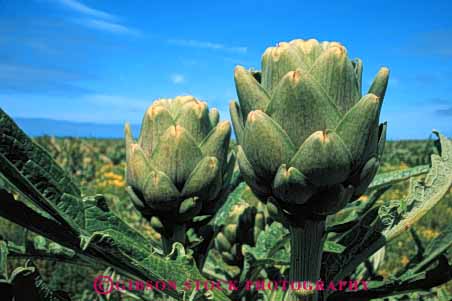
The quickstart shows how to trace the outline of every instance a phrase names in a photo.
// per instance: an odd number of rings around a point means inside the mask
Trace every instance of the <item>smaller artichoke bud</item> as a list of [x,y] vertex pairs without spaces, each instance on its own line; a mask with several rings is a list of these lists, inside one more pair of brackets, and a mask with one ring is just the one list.
[[150,223],[153,229],[159,233],[162,233],[164,231],[164,227],[162,223],[158,217],[154,216],[153,216],[150,221]]
[[224,227],[223,232],[226,238],[230,241],[236,241],[237,235],[237,231],[238,227],[237,224],[229,224]]
[[259,235],[265,228],[266,220],[263,212],[258,212],[255,217],[255,223],[253,231],[254,231],[253,235],[256,242],[257,240]]
[[203,207],[212,207],[211,203],[215,203],[222,192],[229,184],[231,169],[234,165],[234,158],[228,155],[228,151],[231,131],[229,123],[225,121],[219,122],[219,112],[215,109],[209,110],[206,103],[189,96],[180,96],[173,99],[160,99],[156,101],[148,108],[143,119],[140,135],[137,143],[133,140],[129,124],[125,128],[126,156],[127,162],[126,175],[128,186],[128,191],[137,209],[147,218],[152,218],[151,222],[156,229],[174,229],[173,224],[184,224],[200,213]]
[[222,256],[223,259],[227,264],[239,266],[243,263],[243,255],[241,249],[242,245],[246,244],[254,247],[258,235],[265,227],[265,217],[263,212],[259,211],[254,207],[248,204],[240,203],[233,207],[227,219],[226,223],[217,234],[214,240],[215,247]]

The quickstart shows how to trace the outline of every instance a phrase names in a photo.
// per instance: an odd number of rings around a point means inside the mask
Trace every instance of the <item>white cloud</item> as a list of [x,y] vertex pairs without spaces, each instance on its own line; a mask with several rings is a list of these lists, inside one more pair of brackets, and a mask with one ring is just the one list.
[[141,34],[138,30],[132,29],[118,23],[111,22],[97,19],[76,19],[78,20],[73,20],[77,23],[84,26],[98,30],[112,33],[117,34],[131,35],[136,36],[140,36]]
[[84,4],[76,0],[52,0],[55,2],[66,8],[85,16],[81,18],[72,19],[73,22],[86,27],[97,30],[110,33],[117,34],[137,36],[141,36],[141,33],[137,30],[129,27],[119,22],[119,18],[114,15],[101,10],[95,9]]
[[67,8],[80,13],[98,18],[106,19],[110,19],[112,20],[117,18],[113,15],[103,11],[92,8],[78,1],[74,0],[54,0]]
[[230,52],[241,53],[246,53],[247,51],[247,47],[235,46],[230,46],[218,43],[216,43],[205,41],[192,40],[178,39],[171,39],[167,41],[167,42],[171,44],[180,46],[196,48],[202,48],[216,50],[221,50]]
[[171,79],[172,83],[177,84],[181,84],[185,82],[186,81],[185,77],[181,74],[176,74],[178,73],[171,75]]
[[74,74],[56,69],[40,68],[36,68],[31,66],[25,65],[12,64],[4,63],[0,63],[0,80],[31,81],[36,81],[50,79],[73,80],[79,79]]

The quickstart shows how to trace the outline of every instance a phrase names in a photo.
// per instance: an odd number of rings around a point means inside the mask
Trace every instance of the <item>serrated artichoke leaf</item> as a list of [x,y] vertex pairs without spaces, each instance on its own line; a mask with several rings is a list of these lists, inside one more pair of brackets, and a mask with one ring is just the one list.
[[410,210],[398,215],[399,220],[397,224],[384,230],[383,234],[389,241],[401,234],[418,221],[442,199],[447,193],[452,185],[452,141],[445,136],[436,131],[432,132],[439,137],[441,151],[439,155],[433,154],[431,157],[431,167],[423,182],[411,177],[408,193],[403,202],[409,205]]
[[271,100],[265,112],[276,122],[282,127],[289,136],[296,147],[299,147],[309,135],[318,130],[322,130],[328,128],[334,128],[339,123],[341,116],[335,105],[325,91],[311,75],[299,69],[286,74],[275,90]]
[[284,130],[270,117],[260,110],[249,112],[245,126],[243,146],[242,146],[246,156],[256,172],[264,178],[272,179],[281,165],[289,162],[295,152],[295,148],[291,140]]

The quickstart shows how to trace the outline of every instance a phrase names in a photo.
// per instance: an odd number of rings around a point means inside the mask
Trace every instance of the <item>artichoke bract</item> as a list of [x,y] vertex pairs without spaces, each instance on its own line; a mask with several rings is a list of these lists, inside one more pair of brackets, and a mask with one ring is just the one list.
[[127,165],[126,172],[127,182],[129,186],[128,190],[135,205],[145,217],[150,218],[152,224],[157,230],[169,223],[183,223],[189,220],[199,213],[204,206],[210,206],[209,202],[214,202],[222,190],[228,184],[234,163],[228,157],[228,150],[231,130],[228,121],[219,122],[219,112],[215,109],[209,110],[207,104],[191,96],[180,96],[173,99],[160,99],[154,102],[147,110],[143,118],[140,136],[137,142],[133,141],[130,126],[126,123],[125,132]]
[[376,173],[385,142],[386,123],[379,124],[379,116],[388,81],[389,70],[383,66],[377,74],[367,94],[362,96],[362,63],[360,59],[349,60],[345,47],[336,42],[322,42],[298,39],[267,49],[262,58],[262,72],[256,72],[237,65],[234,76],[239,103],[231,102],[230,109],[233,124],[239,145],[237,155],[242,176],[255,194],[263,200],[274,200],[289,216],[296,212],[298,220],[301,214],[309,217],[330,215],[343,208],[347,202],[363,193]]

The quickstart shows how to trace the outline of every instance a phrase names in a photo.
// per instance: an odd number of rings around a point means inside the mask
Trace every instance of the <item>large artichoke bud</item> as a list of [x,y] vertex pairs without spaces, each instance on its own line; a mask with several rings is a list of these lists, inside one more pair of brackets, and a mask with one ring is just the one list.
[[[235,70],[235,80],[240,106],[235,102],[231,102],[230,109],[234,128],[239,144],[237,155],[242,176],[257,196],[275,209],[289,228],[291,235],[291,262],[289,278],[293,281],[305,280],[314,281],[319,279],[326,217],[340,210],[351,200],[364,192],[377,172],[385,140],[386,124],[379,125],[379,116],[388,81],[389,72],[387,68],[380,69],[367,94],[361,96],[362,74],[362,62],[358,59],[353,61],[348,58],[346,49],[340,43],[295,40],[288,43],[281,43],[276,47],[268,48],[263,55],[261,72],[248,71],[239,65]],[[318,297],[316,292],[303,300],[316,301]]]
[[[231,130],[228,121],[219,122],[219,112],[215,109],[209,110],[206,103],[198,100],[191,96],[180,96],[173,99],[160,99],[154,102],[145,113],[142,123],[141,131],[138,141],[134,142],[128,123],[125,130],[128,190],[135,205],[145,217],[150,218],[152,226],[159,232],[166,231],[163,236],[175,235],[172,230],[174,225],[183,225],[199,213],[204,206],[210,208],[220,194],[223,188],[227,186],[233,166],[228,160],[228,150]],[[185,228],[178,233],[178,240],[183,240]]]
[[235,68],[235,80],[240,106],[234,101],[230,106],[234,129],[240,145],[237,154],[242,175],[255,194],[265,201],[269,196],[288,213],[293,213],[324,216],[335,212],[342,208],[350,199],[363,193],[376,173],[385,140],[386,124],[379,125],[379,115],[387,85],[389,72],[387,68],[381,68],[366,95],[361,96],[362,61],[358,59],[351,62],[343,45],[335,42],[326,42],[296,40],[266,49],[262,59],[262,72],[249,71],[240,66]]

